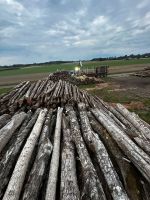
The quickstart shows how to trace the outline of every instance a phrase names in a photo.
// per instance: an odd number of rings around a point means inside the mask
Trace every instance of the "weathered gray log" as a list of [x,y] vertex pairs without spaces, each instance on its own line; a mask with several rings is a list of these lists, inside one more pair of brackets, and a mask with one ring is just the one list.
[[28,167],[29,162],[31,158],[35,145],[38,139],[41,132],[42,127],[45,120],[45,116],[47,113],[47,109],[43,109],[45,110],[41,110],[37,120],[35,124],[29,137],[28,138],[26,143],[19,157],[17,162],[10,180],[3,198],[3,200],[7,200],[9,199],[14,200],[18,200],[20,196],[21,191],[25,177]]
[[65,116],[63,116],[63,124],[62,122],[63,128],[63,146],[61,160],[61,185],[60,194],[61,192],[60,198],[63,200],[79,200],[80,198],[80,194],[77,182],[76,168],[75,155],[74,146],[72,142],[71,141],[71,133],[69,128],[66,122]]
[[[28,111],[27,116],[18,132],[14,134],[14,135],[8,143],[2,152],[1,156],[0,157],[0,178],[1,182],[0,187],[0,200],[4,194],[5,187],[6,187],[9,181],[11,174],[12,171],[15,166],[16,161],[19,155],[21,149],[27,137],[37,118],[37,112],[39,113],[37,110],[36,115],[33,116],[33,119],[31,119],[32,115],[32,112]],[[34,122],[33,120],[34,118]]]
[[67,105],[66,109],[69,117],[71,129],[71,131],[74,143],[75,143],[82,167],[83,173],[83,180],[84,184],[83,188],[81,192],[81,199],[85,199],[100,200],[98,199],[104,200],[106,199],[102,186],[100,182],[93,164],[91,160],[85,144],[81,135],[80,129],[76,115],[76,114],[72,107],[68,106]]
[[50,168],[48,181],[47,185],[46,194],[45,200],[50,200],[48,199],[55,200],[56,196],[56,191],[57,179],[59,163],[60,151],[60,146],[61,130],[61,124],[63,108],[58,108],[57,114],[57,118],[55,130],[54,141],[54,145],[51,162],[50,164]]
[[0,129],[5,125],[7,124],[11,117],[9,114],[2,114],[4,115],[0,116]]
[[103,112],[97,109],[91,109],[92,112],[97,119],[107,130],[111,135],[118,145],[123,151],[126,155],[133,163],[143,175],[147,180],[149,183],[150,181],[150,157],[141,149],[126,135],[123,131],[114,124],[111,121],[109,116],[106,117],[106,112],[104,116]]
[[37,150],[37,155],[30,173],[28,179],[27,183],[26,183],[24,191],[21,199],[26,200],[35,200],[37,199],[40,192],[41,186],[42,188],[42,183],[47,165],[52,151],[52,145],[49,139],[49,127],[52,114],[51,112],[49,113],[48,113],[44,126],[40,137],[38,151]]
[[117,108],[118,111],[127,119],[143,134],[144,134],[145,137],[150,140],[150,129],[142,123],[140,123],[140,121],[135,118],[134,115],[131,114],[124,106],[120,104],[116,104]]
[[138,175],[137,174],[135,170],[131,164],[128,160],[128,158],[123,154],[121,150],[118,146],[117,144],[109,134],[102,126],[94,117],[91,113],[92,112],[88,112],[88,117],[90,121],[90,123],[94,131],[99,134],[100,139],[101,138],[109,152],[110,152],[115,162],[118,166],[123,179],[123,182],[126,190],[131,200],[141,200],[142,198],[141,193],[142,195],[141,190],[140,186],[141,186]]
[[127,200],[129,199],[125,191],[117,173],[112,163],[110,158],[104,145],[99,138],[97,134],[93,131],[92,130],[90,124],[85,107],[85,104],[81,103],[77,105],[79,106],[78,107],[80,112],[81,125],[83,136],[89,148],[93,150],[97,158],[99,166],[100,166],[102,173],[103,171],[104,176],[109,188],[109,190],[114,200]]
[[27,115],[23,112],[22,112],[18,114],[17,114],[12,117],[11,121],[6,124],[0,131],[0,153],[5,146],[9,140],[12,136],[13,134],[16,130],[21,124],[24,120],[26,116]]

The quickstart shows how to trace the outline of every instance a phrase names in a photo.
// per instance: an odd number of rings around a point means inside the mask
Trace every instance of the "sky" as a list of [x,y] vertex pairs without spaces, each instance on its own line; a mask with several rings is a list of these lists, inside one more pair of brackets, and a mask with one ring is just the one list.
[[150,0],[0,0],[0,65],[8,65],[20,63],[26,63],[43,62],[55,60],[74,60],[91,59],[97,57],[101,57],[125,55],[150,52]]

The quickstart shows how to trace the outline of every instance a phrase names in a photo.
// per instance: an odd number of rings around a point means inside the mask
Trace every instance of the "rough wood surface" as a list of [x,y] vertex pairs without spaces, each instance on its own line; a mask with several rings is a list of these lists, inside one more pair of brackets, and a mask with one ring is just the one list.
[[82,167],[83,173],[83,180],[84,184],[83,189],[81,192],[81,199],[89,199],[98,200],[100,199],[105,200],[106,198],[101,184],[98,177],[95,169],[93,165],[88,152],[86,148],[86,146],[81,135],[81,134],[76,114],[72,107],[69,106],[65,108],[67,110],[70,121],[71,131],[74,143],[75,143]]
[[11,138],[13,134],[16,130],[21,124],[24,120],[26,116],[26,113],[22,112],[18,114],[17,114],[12,117],[11,121],[6,124],[1,130],[0,128],[0,153],[5,146],[9,140]]
[[85,104],[81,103],[77,105],[79,106],[78,107],[80,112],[81,125],[83,136],[87,144],[94,152],[97,158],[99,166],[100,166],[101,170],[103,173],[109,188],[111,194],[114,200],[127,200],[129,199],[125,191],[117,173],[112,163],[108,153],[104,145],[96,133],[92,130],[87,114],[85,106]]
[[32,155],[35,145],[41,132],[42,127],[45,120],[45,116],[47,113],[47,109],[43,109],[45,110],[41,110],[37,120],[29,137],[19,157],[12,175],[10,180],[3,198],[3,200],[7,200],[9,199],[14,200],[18,200],[20,196],[21,191],[25,177],[30,159]]
[[45,200],[47,200],[52,199],[50,200],[55,200],[56,196],[56,187],[57,183],[58,169],[59,165],[60,151],[60,147],[61,131],[61,126],[62,114],[63,108],[58,108],[57,115],[56,125],[55,130],[54,141],[52,157],[51,161],[50,168],[49,176],[47,185],[46,194]]
[[26,183],[24,191],[21,199],[26,200],[35,200],[37,199],[40,192],[40,190],[42,186],[42,181],[44,177],[45,172],[48,162],[50,158],[50,155],[52,151],[52,145],[49,139],[49,127],[52,114],[51,112],[49,113],[48,114],[46,120],[44,124],[43,130],[42,130],[39,142],[39,145],[37,153],[33,166],[29,175],[27,183]]
[[60,197],[62,200],[80,200],[80,194],[77,181],[76,167],[75,156],[75,151],[74,146],[71,140],[71,132],[69,127],[67,124],[65,116],[63,116],[63,144],[64,142],[63,146],[61,160],[61,186],[60,190],[61,194]]
[[97,119],[106,129],[111,135],[118,145],[123,151],[126,155],[134,164],[147,180],[150,184],[150,157],[141,149],[126,135],[123,131],[114,124],[111,121],[109,117],[105,112],[105,116],[103,113],[103,112],[97,109],[91,109],[92,112]]

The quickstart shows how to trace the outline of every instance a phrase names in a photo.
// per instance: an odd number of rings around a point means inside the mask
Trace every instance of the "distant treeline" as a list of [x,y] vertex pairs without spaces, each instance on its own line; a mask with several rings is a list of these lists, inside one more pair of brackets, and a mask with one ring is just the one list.
[[8,70],[20,68],[25,67],[34,66],[32,65],[37,66],[46,65],[50,64],[48,65],[55,64],[62,64],[67,63],[71,63],[74,61],[51,61],[49,62],[39,63],[25,64],[16,64],[10,65],[0,66],[1,70],[4,70],[8,69]]
[[[19,69],[19,68],[33,66],[33,65],[36,66],[47,65],[58,64],[71,63],[76,61],[50,61],[48,62],[40,63],[24,64],[16,64],[10,65],[0,66],[0,70],[4,70]],[[112,57],[108,57],[104,58],[103,57],[95,58],[89,61],[98,61],[113,60],[120,60],[127,59],[125,60],[133,59],[148,58],[150,58],[150,53],[144,53],[146,54],[141,54],[133,55],[135,54],[121,56],[117,57],[117,56]],[[83,61],[87,61],[89,60],[85,60]]]
[[150,58],[150,53],[144,53],[146,54],[141,54],[133,55],[135,54],[121,56],[117,57],[116,56],[112,57],[108,57],[104,58],[103,57],[97,58],[92,59],[91,61],[98,61],[113,60],[120,60],[127,59],[125,60],[133,59],[148,58]]

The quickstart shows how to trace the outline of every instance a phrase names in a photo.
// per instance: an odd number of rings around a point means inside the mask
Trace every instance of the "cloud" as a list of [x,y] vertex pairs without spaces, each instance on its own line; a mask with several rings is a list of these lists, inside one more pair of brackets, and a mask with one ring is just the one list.
[[142,53],[150,51],[150,42],[149,38],[150,32],[150,1],[148,0],[141,1],[137,0],[129,1],[131,0],[110,0],[104,1],[94,0],[78,0],[74,1],[68,0],[30,0],[32,1],[24,0],[0,0],[0,65],[19,63],[24,63],[41,62],[58,59],[64,60],[83,59],[88,59],[99,56],[105,56],[135,53]]

